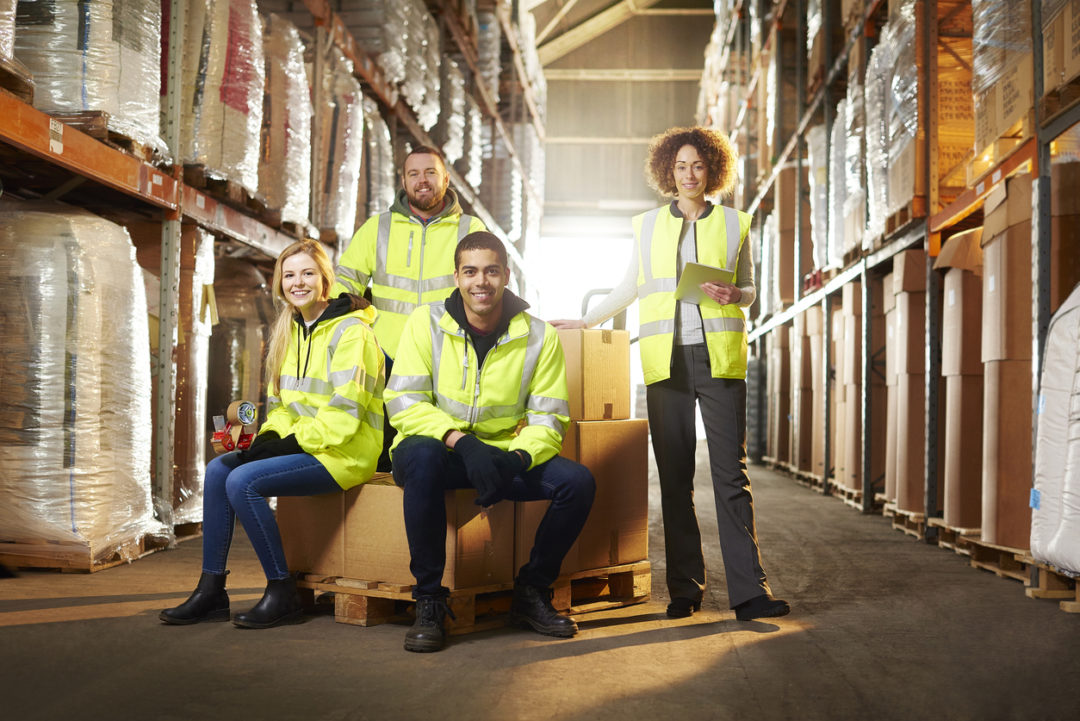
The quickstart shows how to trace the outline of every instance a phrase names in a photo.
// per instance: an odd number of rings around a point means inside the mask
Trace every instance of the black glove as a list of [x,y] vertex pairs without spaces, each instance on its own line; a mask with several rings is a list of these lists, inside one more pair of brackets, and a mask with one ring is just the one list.
[[238,457],[242,463],[280,456],[305,453],[292,434],[282,438],[272,438],[262,442],[254,443],[247,449],[240,452]]
[[468,480],[479,493],[474,503],[484,507],[492,505],[503,498],[509,486],[509,481],[496,465],[492,450],[496,450],[473,435],[467,434],[458,439],[453,450],[460,455],[465,465]]
[[531,463],[531,457],[526,451],[504,451],[495,447],[491,447],[494,461],[496,467],[508,483],[512,482],[513,478],[522,474],[528,468]]
[[270,430],[256,435],[249,446],[249,450],[264,443],[271,440],[276,440],[280,439],[280,435],[275,431]]

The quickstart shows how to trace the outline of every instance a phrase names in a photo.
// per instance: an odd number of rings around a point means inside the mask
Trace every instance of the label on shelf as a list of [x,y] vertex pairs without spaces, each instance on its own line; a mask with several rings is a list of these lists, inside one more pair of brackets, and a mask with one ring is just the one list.
[[64,124],[55,118],[50,118],[49,123],[49,147],[50,151],[58,155],[63,154],[63,132]]

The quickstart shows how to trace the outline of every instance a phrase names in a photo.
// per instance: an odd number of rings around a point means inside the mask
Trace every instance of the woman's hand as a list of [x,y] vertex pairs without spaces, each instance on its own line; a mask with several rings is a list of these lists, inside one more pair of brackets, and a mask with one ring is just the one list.
[[583,320],[558,319],[549,321],[548,322],[557,329],[564,329],[568,330],[573,329],[585,329],[586,326]]
[[741,300],[742,294],[741,290],[736,286],[731,284],[720,282],[707,282],[700,285],[701,290],[709,297],[713,300],[722,305],[731,304],[736,304]]

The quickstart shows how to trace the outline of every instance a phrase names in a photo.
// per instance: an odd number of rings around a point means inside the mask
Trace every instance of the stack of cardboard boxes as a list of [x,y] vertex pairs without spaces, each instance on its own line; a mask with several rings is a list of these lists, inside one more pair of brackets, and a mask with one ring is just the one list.
[[791,422],[789,458],[794,471],[812,473],[812,428],[814,423],[812,382],[813,378],[811,344],[812,340],[808,333],[808,317],[814,311],[819,309],[815,308],[794,316],[791,335],[789,339],[791,360],[790,365],[791,390],[790,395]]
[[788,463],[790,456],[790,390],[791,386],[789,344],[790,326],[782,325],[766,336],[766,403],[768,411],[766,449],[766,460],[775,463]]
[[798,228],[796,221],[796,171],[794,167],[786,167],[778,173],[775,186],[775,215],[777,219],[778,233],[774,236],[768,285],[770,289],[773,312],[779,311],[796,300],[795,291],[798,280],[814,269],[813,246],[811,238],[811,208],[809,202],[809,186],[808,169],[804,168],[802,188],[803,194],[801,213],[803,243],[796,256]]

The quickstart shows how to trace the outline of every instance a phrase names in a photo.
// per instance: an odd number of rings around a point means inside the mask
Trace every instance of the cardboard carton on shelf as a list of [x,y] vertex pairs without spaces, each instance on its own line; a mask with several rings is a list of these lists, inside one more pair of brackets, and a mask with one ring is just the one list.
[[620,330],[592,329],[558,330],[566,362],[566,369],[570,406],[570,417],[574,420],[620,420],[630,418],[630,385],[629,332]]

